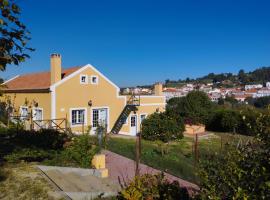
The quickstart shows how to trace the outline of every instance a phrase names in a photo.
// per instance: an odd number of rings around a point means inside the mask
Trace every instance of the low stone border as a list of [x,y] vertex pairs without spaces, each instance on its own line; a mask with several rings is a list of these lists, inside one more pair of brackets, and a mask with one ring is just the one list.
[[37,166],[41,171],[45,172],[49,170],[58,170],[64,173],[68,173],[73,172],[77,173],[82,176],[85,176],[90,175],[95,176],[101,178],[102,178],[102,174],[101,170],[97,169],[88,169],[78,168],[66,167],[50,166],[45,166],[37,165]]

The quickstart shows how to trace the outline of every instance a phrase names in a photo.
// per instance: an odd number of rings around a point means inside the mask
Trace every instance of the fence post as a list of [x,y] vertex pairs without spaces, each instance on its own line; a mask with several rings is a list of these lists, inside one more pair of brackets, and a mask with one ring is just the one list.
[[67,133],[67,115],[66,113],[65,124],[65,133]]
[[30,111],[30,130],[33,130],[33,121],[32,108]]
[[196,134],[195,139],[194,149],[195,157],[195,161],[194,166],[196,167],[198,160],[198,134]]
[[136,147],[136,157],[135,162],[136,160],[135,176],[139,176],[139,172],[140,156],[140,148],[141,144],[139,143],[141,143],[140,138],[140,133],[137,133],[136,140],[135,149]]

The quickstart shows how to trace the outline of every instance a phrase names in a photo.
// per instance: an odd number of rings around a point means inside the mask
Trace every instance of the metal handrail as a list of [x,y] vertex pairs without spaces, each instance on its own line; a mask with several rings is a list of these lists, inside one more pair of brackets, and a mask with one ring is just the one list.
[[127,100],[127,105],[139,106],[140,104],[140,95],[137,95],[137,98],[136,95],[132,94],[128,101]]

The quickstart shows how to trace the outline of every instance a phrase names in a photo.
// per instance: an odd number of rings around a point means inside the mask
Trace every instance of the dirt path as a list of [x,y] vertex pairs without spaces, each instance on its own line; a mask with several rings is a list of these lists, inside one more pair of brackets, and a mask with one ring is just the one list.
[[[109,176],[114,182],[119,183],[119,179],[122,182],[127,182],[131,180],[135,175],[135,163],[134,161],[130,159],[110,151],[105,151],[102,153],[105,153],[106,157],[106,166],[109,170]],[[180,185],[180,186],[185,187],[190,191],[196,191],[199,189],[197,185],[194,184],[174,176],[167,173],[165,173],[165,176],[168,180],[173,181],[178,181]],[[152,174],[160,173],[161,171],[148,166],[143,164],[140,164],[139,169],[140,167],[140,173],[143,174],[149,173]]]

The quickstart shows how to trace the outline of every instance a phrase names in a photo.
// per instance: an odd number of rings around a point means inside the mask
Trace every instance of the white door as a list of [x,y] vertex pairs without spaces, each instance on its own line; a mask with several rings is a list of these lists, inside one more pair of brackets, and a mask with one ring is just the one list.
[[130,132],[132,136],[136,136],[137,132],[137,115],[131,115],[130,122]]
[[96,128],[97,130],[98,125],[101,126],[105,127],[106,129],[108,126],[108,109],[106,108],[102,108],[98,109],[93,109],[92,112],[92,129],[91,133],[94,134],[96,133]]

